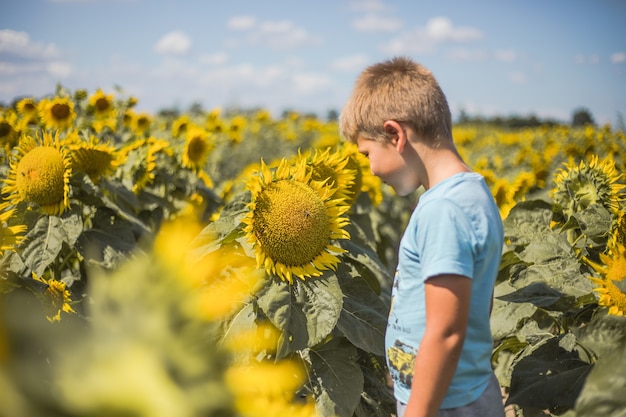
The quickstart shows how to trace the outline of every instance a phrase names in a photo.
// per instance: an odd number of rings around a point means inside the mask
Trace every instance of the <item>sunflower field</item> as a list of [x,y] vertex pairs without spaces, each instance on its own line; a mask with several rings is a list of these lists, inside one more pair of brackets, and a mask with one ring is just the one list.
[[[279,119],[264,110],[197,110],[170,116],[135,112],[136,99],[119,92],[68,90],[59,85],[54,95],[40,99],[22,98],[0,112],[0,416],[272,417],[277,416],[391,417],[396,412],[385,364],[384,337],[398,242],[420,194],[401,198],[370,174],[367,160],[339,136],[337,123],[286,111]],[[560,126],[507,130],[481,125],[456,125],[453,134],[462,157],[490,186],[505,224],[505,242],[491,320],[494,342],[492,359],[509,416],[624,417],[626,380],[626,213],[625,201],[626,134],[609,126],[575,128]]]

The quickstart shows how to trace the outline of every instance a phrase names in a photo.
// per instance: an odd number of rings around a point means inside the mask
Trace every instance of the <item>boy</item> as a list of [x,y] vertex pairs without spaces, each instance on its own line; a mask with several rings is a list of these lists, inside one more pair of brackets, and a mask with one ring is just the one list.
[[340,131],[346,139],[357,144],[360,152],[369,158],[371,171],[403,197],[421,188],[425,190],[412,214],[399,246],[398,264],[393,286],[391,309],[385,338],[387,361],[394,384],[394,392],[398,405],[398,417],[459,417],[463,416],[504,417],[500,388],[491,367],[492,339],[489,322],[493,291],[503,249],[503,227],[497,206],[482,177],[472,172],[459,155],[453,143],[451,116],[445,96],[431,72],[408,58],[399,57],[367,67],[358,78],[340,117]]

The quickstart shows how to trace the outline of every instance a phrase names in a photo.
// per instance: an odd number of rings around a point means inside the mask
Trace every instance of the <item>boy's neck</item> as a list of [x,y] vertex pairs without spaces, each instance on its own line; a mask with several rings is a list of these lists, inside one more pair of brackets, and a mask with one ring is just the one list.
[[422,145],[415,148],[421,161],[421,165],[424,171],[423,186],[427,190],[433,187],[442,181],[462,172],[471,172],[471,170],[464,162],[458,153],[455,148],[446,147],[434,148]]

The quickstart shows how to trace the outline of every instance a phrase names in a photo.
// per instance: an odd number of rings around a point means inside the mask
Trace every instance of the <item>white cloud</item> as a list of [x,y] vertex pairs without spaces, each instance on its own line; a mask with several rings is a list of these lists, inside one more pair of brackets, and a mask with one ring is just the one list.
[[518,57],[516,52],[513,50],[510,49],[506,50],[499,50],[495,51],[494,56],[496,60],[501,61],[507,62],[511,62],[515,61]]
[[527,78],[525,74],[523,72],[519,71],[514,71],[516,72],[511,72],[508,77],[511,82],[515,84],[522,84],[527,82]]
[[330,63],[330,68],[337,71],[350,73],[362,70],[368,64],[369,60],[368,56],[363,54],[357,54],[336,59]]
[[626,52],[615,52],[617,53],[613,53],[610,58],[611,62],[615,64],[618,64],[626,62]]
[[219,65],[227,63],[229,60],[229,56],[225,53],[215,53],[213,54],[203,54],[198,57],[199,62],[203,64],[210,65]]
[[389,9],[390,7],[385,4],[380,0],[354,0],[349,2],[349,7],[352,11],[361,12],[379,12],[384,11]]
[[582,65],[587,64],[597,64],[601,61],[598,55],[594,54],[587,56],[586,56],[582,54],[578,54],[574,57],[575,63]]
[[257,22],[256,17],[252,16],[244,15],[246,16],[236,16],[228,20],[227,25],[229,29],[241,31],[249,30],[255,27]]
[[43,60],[57,58],[61,56],[61,52],[57,46],[53,44],[45,44],[37,42],[32,42],[27,32],[16,31],[9,29],[0,30],[0,53],[7,53],[19,57]]
[[386,17],[371,13],[356,19],[352,21],[352,27],[358,31],[365,32],[394,32],[399,30],[405,25],[401,19]]
[[295,74],[293,77],[294,88],[294,92],[299,94],[306,95],[318,92],[327,88],[332,85],[332,80],[328,77],[322,74],[308,74],[303,73],[299,74]]
[[447,53],[446,56],[449,60],[454,61],[481,61],[487,59],[487,54],[484,50],[480,49],[455,48]]
[[305,29],[295,26],[293,22],[287,20],[283,21],[270,21],[262,22],[258,25],[258,29],[250,33],[247,39],[249,44],[265,46],[276,49],[288,49],[309,45],[316,45],[321,43],[321,38],[309,34]]
[[436,17],[429,20],[426,25],[404,33],[391,41],[383,47],[384,51],[395,54],[408,53],[425,53],[432,52],[439,44],[448,43],[463,43],[475,41],[483,39],[484,35],[481,31],[472,27],[453,26],[451,20],[446,17]]
[[54,61],[48,63],[46,67],[48,73],[55,77],[62,78],[66,78],[73,73],[73,68],[69,63],[61,61]]
[[173,31],[166,34],[155,44],[154,49],[157,53],[164,55],[184,55],[190,50],[192,42],[190,37],[184,31]]
[[483,34],[479,30],[471,27],[454,27],[450,19],[446,17],[436,17],[428,20],[426,27],[426,33],[427,37],[440,42],[452,41],[453,42],[468,42],[483,39]]

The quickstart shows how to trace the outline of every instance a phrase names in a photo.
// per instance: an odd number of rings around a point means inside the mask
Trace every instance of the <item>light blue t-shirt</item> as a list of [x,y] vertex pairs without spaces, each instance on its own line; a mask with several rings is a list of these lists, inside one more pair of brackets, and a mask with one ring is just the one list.
[[407,403],[412,385],[418,388],[419,376],[413,376],[414,359],[424,332],[426,321],[424,284],[427,279],[442,274],[456,274],[466,276],[472,280],[468,326],[462,351],[454,377],[442,404],[442,409],[459,407],[468,404],[478,398],[488,385],[492,372],[490,358],[492,351],[492,337],[490,327],[490,309],[493,291],[501,259],[503,244],[503,227],[498,208],[482,176],[476,173],[459,173],[437,184],[422,194],[400,242],[398,263],[392,291],[392,303],[386,333],[386,345],[387,361],[394,383],[395,396],[401,403]]

